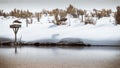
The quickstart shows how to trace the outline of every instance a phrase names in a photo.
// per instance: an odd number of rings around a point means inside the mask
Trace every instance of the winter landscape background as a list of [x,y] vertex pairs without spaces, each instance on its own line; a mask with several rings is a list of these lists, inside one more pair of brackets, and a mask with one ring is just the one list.
[[[0,68],[120,68],[120,0],[0,0]],[[18,32],[17,35],[17,43],[14,43],[14,33],[11,27],[20,26],[21,24],[21,27]]]
[[[26,18],[22,18],[9,16],[5,17],[4,16],[0,16],[0,34],[1,42],[6,42],[9,40],[2,40],[5,39],[10,39],[14,40],[14,37],[12,29],[9,28],[9,24],[10,26],[14,20],[18,20],[22,22],[22,26],[18,32],[18,41],[22,40],[24,42],[31,42],[50,43],[58,43],[62,41],[63,42],[81,43],[82,42],[86,44],[95,45],[119,45],[120,43],[120,24],[116,25],[115,22],[114,14],[117,10],[116,9],[117,5],[118,7],[120,2],[119,0],[88,0],[59,0],[55,1],[51,0],[43,0],[45,1],[39,0],[35,0],[37,1],[31,0],[1,0],[0,3],[0,7],[1,11],[3,8],[3,13],[8,13],[12,11],[18,10],[22,10],[27,12],[29,9],[29,12],[33,12],[33,13],[37,12],[39,13],[45,11],[47,14],[47,10],[50,11],[51,11],[54,9],[58,8],[58,11],[67,11],[67,9],[70,5],[70,3],[73,7],[74,8],[79,9],[86,10],[86,15],[91,16],[91,12],[94,13],[93,9],[97,9],[98,10],[103,11],[103,9],[107,10],[111,9],[112,11],[110,14],[110,16],[104,16],[99,19],[96,18],[98,17],[92,17],[92,21],[93,20],[95,24],[86,24],[80,20],[82,20],[82,17],[80,16],[76,18],[67,13],[68,14],[64,17],[68,19],[63,23],[66,25],[56,25],[55,22],[55,16],[50,16],[50,14],[45,15],[44,12],[40,17],[40,21],[37,20],[36,17],[32,17],[32,24],[29,24],[27,28],[26,25]],[[85,22],[85,14],[83,16]],[[58,14],[58,18],[60,19],[60,17]]]
[[36,1],[32,0],[0,0],[0,7],[1,9],[5,9],[6,11],[11,10],[15,8],[22,9],[26,9],[24,10],[29,9],[31,11],[39,11],[43,9],[51,9],[55,8],[64,9],[70,4],[74,5],[76,8],[79,8],[92,10],[94,8],[99,9],[106,8],[110,9],[115,10],[116,6],[118,6],[120,2],[119,0],[88,0],[90,1],[86,0],[43,0],[45,1],[41,0],[34,0]]

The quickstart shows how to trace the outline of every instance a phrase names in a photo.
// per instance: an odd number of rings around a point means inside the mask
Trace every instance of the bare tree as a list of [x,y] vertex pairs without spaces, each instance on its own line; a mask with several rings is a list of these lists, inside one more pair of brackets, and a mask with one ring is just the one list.
[[67,16],[67,12],[64,10],[60,10],[59,13],[60,19],[65,18]]
[[120,24],[120,6],[117,6],[116,10],[117,8],[117,10],[115,18],[116,22],[116,24]]
[[81,20],[81,22],[83,22],[83,18],[86,13],[86,10],[82,10],[81,9],[77,10],[78,17],[80,14],[82,19]]
[[41,15],[42,14],[37,12],[36,11],[35,16],[38,22],[40,22]]

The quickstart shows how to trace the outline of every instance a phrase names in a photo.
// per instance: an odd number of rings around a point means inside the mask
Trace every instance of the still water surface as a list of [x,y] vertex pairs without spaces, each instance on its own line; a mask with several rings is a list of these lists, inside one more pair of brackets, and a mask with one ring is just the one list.
[[46,48],[40,47],[20,47],[22,48],[18,48],[18,52],[16,55],[14,52],[14,48],[0,48],[0,68],[120,68],[120,47],[87,47],[71,48],[67,48],[51,47]]

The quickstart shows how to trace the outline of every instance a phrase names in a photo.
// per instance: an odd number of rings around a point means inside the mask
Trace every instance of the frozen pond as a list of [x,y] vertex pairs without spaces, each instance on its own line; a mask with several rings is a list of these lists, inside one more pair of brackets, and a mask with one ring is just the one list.
[[51,47],[47,48],[39,47],[20,47],[22,48],[18,48],[18,52],[16,55],[14,52],[14,48],[0,48],[0,68],[119,68],[120,66],[120,47],[87,47],[71,48],[67,48]]

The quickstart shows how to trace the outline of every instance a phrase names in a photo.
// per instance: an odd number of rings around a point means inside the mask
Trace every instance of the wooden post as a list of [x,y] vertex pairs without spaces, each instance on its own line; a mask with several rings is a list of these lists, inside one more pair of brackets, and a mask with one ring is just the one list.
[[21,26],[22,25],[17,24],[13,24],[9,26],[11,27],[9,28],[12,28],[14,32],[15,36],[14,47],[15,45],[15,53],[17,53],[17,33],[19,29]]
[[15,53],[17,53],[17,33],[19,28],[13,28],[13,29],[15,36],[15,44],[14,42],[15,49]]

